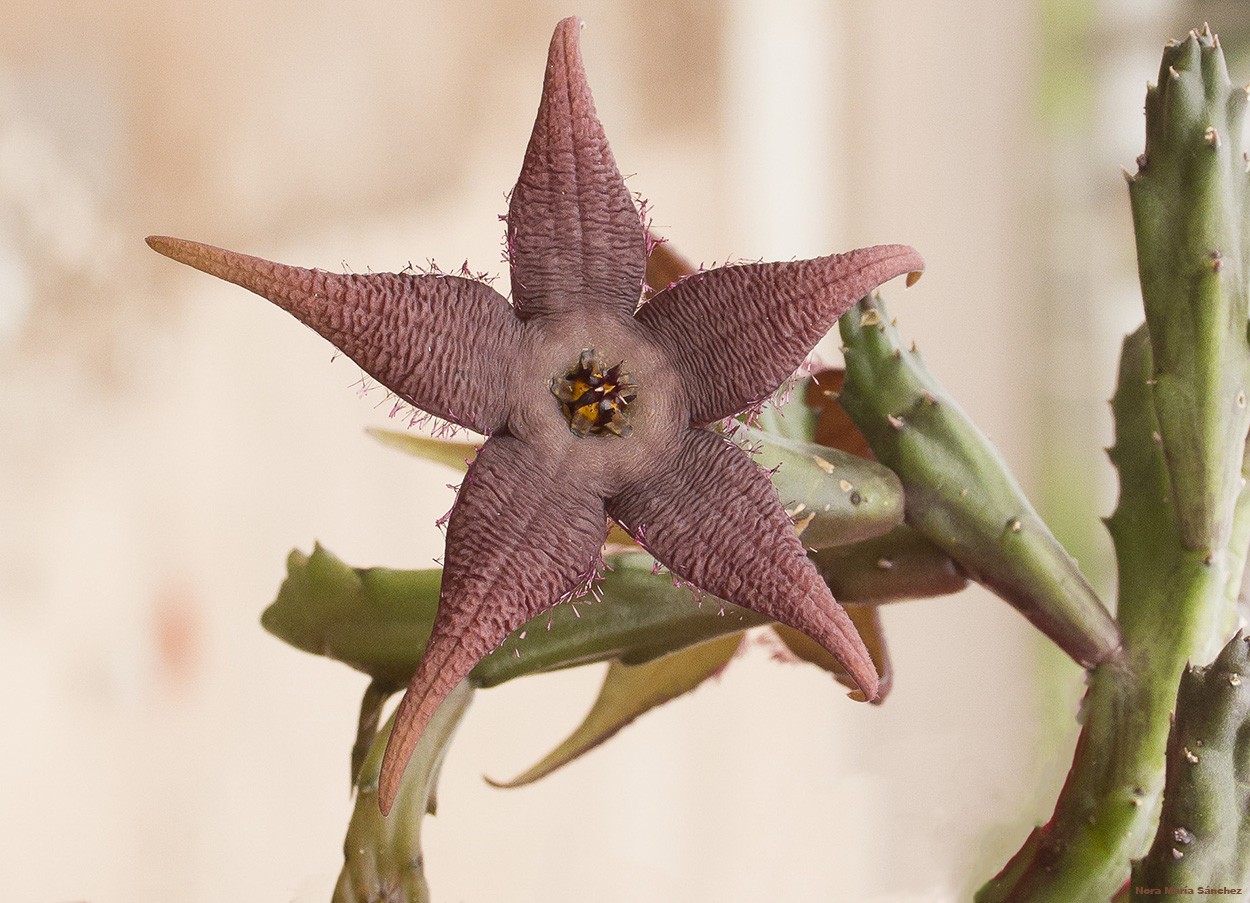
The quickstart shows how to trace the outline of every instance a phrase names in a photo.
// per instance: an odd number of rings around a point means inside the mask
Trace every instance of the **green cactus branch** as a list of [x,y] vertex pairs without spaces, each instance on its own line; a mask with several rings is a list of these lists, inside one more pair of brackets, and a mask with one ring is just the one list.
[[1024,495],[999,454],[926,369],[914,347],[906,350],[880,298],[866,298],[842,317],[839,324],[845,346],[846,380],[839,400],[867,440],[878,460],[898,474],[904,486],[907,524],[957,562],[964,571],[1008,601],[1079,663],[1091,666],[1114,656],[1121,645],[1116,626],[1094,591]]
[[[1230,573],[1239,573],[1245,554],[1221,554],[1208,562],[1206,554],[1184,548],[1168,485],[1155,410],[1150,401],[1150,343],[1144,326],[1124,342],[1118,387],[1112,403],[1116,424],[1116,441],[1109,453],[1121,476],[1121,502],[1107,524],[1114,540],[1121,577],[1118,615],[1124,638],[1124,657],[1094,670],[1083,710],[1084,722],[1071,770],[1050,821],[1036,831],[1004,871],[982,889],[977,901],[1108,899],[1125,880],[1131,859],[1140,856],[1153,833],[1163,788],[1165,745],[1179,676],[1188,660],[1209,661],[1231,629]],[[1238,510],[1239,521],[1246,520],[1246,510]]]
[[418,744],[403,780],[390,817],[382,816],[377,803],[380,766],[393,719],[375,736],[356,779],[356,799],[344,843],[344,864],[333,892],[332,903],[383,903],[394,899],[411,903],[430,903],[430,891],[425,877],[420,831],[425,814],[434,814],[437,778],[454,732],[468,709],[474,690],[467,681],[460,684],[440,706]]
[[1182,676],[1176,706],[1176,716],[1168,740],[1163,809],[1155,841],[1144,859],[1134,864],[1131,882],[1134,888],[1246,888],[1250,883],[1250,643],[1239,632],[1209,667],[1189,667]]
[[1110,456],[1120,477],[1120,503],[1107,523],[1115,546],[1119,576],[1118,614],[1125,654],[1093,671],[1083,713],[1084,723],[1071,769],[1050,822],[1035,831],[1006,868],[980,892],[978,901],[1111,899],[1127,878],[1130,860],[1142,855],[1156,827],[1163,790],[1169,719],[1186,662],[1210,662],[1233,630],[1250,529],[1250,503],[1244,490],[1246,457],[1245,377],[1250,368],[1246,329],[1246,168],[1239,151],[1246,91],[1231,88],[1217,40],[1206,30],[1165,48],[1159,86],[1150,87],[1147,102],[1147,151],[1130,181],[1147,324],[1125,340],[1113,410],[1117,432]]
[[1241,471],[1240,448],[1250,422],[1250,363],[1246,355],[1247,305],[1247,267],[1250,263],[1250,232],[1244,227],[1250,195],[1242,134],[1247,102],[1246,91],[1232,86],[1218,41],[1207,28],[1165,48],[1158,83],[1147,90],[1146,146],[1136,175],[1128,177],[1136,236],[1142,291],[1153,356],[1152,395],[1182,538],[1186,548],[1207,552],[1226,544]]

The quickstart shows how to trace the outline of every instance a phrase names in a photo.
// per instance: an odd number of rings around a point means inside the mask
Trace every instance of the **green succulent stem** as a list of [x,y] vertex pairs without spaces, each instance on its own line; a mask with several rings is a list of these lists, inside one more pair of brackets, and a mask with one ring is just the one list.
[[1250,523],[1250,507],[1244,493],[1237,504],[1228,547],[1211,556],[1185,548],[1169,488],[1155,409],[1150,402],[1151,350],[1145,326],[1125,340],[1115,398],[1116,442],[1109,454],[1120,472],[1122,499],[1107,523],[1115,544],[1120,577],[1119,617],[1124,643],[1124,656],[1093,671],[1082,713],[1084,723],[1069,774],[1050,822],[1034,831],[1007,867],[981,891],[977,901],[1109,899],[1126,879],[1130,860],[1142,855],[1155,829],[1164,785],[1164,753],[1180,676],[1188,661],[1209,662],[1232,630]]
[[1159,434],[1184,547],[1206,553],[1226,545],[1239,488],[1241,441],[1250,425],[1250,363],[1246,354],[1247,306],[1247,266],[1250,262],[1250,231],[1245,228],[1250,191],[1242,138],[1248,92],[1232,86],[1218,40],[1206,29],[1165,47],[1157,85],[1147,88],[1146,146],[1136,175],[1128,177],[1143,297],[1153,356],[1152,399],[1159,416]]
[[455,688],[436,712],[414,752],[390,816],[382,816],[377,803],[378,784],[381,761],[394,718],[375,736],[356,779],[356,800],[344,843],[344,862],[331,903],[381,903],[392,899],[415,903],[429,903],[430,897],[421,848],[421,827],[425,814],[433,814],[437,777],[454,733],[468,708],[474,691],[467,680]]
[[1164,803],[1158,831],[1149,853],[1132,868],[1132,887],[1145,890],[1183,887],[1244,888],[1250,883],[1250,645],[1239,631],[1209,667],[1187,667],[1181,679],[1174,722],[1168,741]]
[[[1233,631],[1250,533],[1250,502],[1246,487],[1246,375],[1250,370],[1246,331],[1247,175],[1240,148],[1247,92],[1231,86],[1217,40],[1206,30],[1165,48],[1159,83],[1147,92],[1147,148],[1130,183],[1147,324],[1125,340],[1113,409],[1117,434],[1110,456],[1120,475],[1120,502],[1107,524],[1115,546],[1119,576],[1118,618],[1124,643],[1123,655],[1093,671],[1083,711],[1084,723],[1071,769],[1050,822],[1034,831],[1008,866],[978,894],[978,900],[1106,900],[1122,891],[1131,861],[1147,851],[1163,802],[1170,718],[1186,664],[1210,662]],[[1144,864],[1145,875],[1162,881],[1169,873]],[[1232,796],[1235,780],[1221,789]]]
[[915,348],[906,349],[880,297],[868,297],[844,314],[839,323],[846,359],[846,378],[839,401],[871,446],[878,460],[897,473],[904,487],[906,524],[959,564],[961,569],[1014,606],[1076,661],[1087,666],[1113,658],[1121,645],[1116,625],[1084,576],[1028,501],[999,453],[928,371]]

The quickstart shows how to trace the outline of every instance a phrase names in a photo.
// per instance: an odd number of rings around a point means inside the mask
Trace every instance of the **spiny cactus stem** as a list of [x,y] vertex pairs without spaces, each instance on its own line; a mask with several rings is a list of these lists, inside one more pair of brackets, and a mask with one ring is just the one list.
[[1134,865],[1132,885],[1144,888],[1188,887],[1238,887],[1250,880],[1250,783],[1247,779],[1250,714],[1250,647],[1239,631],[1209,668],[1189,667],[1182,676],[1176,704],[1176,715],[1168,742],[1168,764],[1162,816],[1154,844],[1145,858]]
[[1144,327],[1125,341],[1119,385],[1114,402],[1118,441],[1110,451],[1124,486],[1119,507],[1107,523],[1115,541],[1121,578],[1119,617],[1124,646],[1123,656],[1094,670],[1083,709],[1084,723],[1071,770],[1049,823],[1035,830],[1010,863],[977,896],[978,903],[1025,899],[1061,901],[1108,898],[1124,883],[1130,860],[1143,854],[1156,827],[1164,783],[1164,758],[1171,714],[1181,673],[1188,662],[1210,662],[1230,632],[1250,535],[1250,493],[1242,491],[1235,505],[1228,548],[1214,553],[1185,549],[1168,489],[1162,447],[1152,436],[1157,424],[1147,385],[1151,367],[1149,340]]

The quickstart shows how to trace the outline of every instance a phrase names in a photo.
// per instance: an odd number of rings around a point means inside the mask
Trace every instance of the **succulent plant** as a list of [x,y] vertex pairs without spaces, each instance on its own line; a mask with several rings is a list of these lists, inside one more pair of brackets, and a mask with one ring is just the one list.
[[[1108,521],[1120,577],[1114,618],[1027,499],[1003,459],[902,339],[875,286],[922,266],[910,247],[888,245],[820,259],[696,271],[647,232],[614,164],[581,69],[575,19],[556,26],[537,121],[507,219],[512,303],[477,280],[439,274],[343,276],[293,268],[177,239],[151,238],[156,250],[262,294],[319,331],[411,405],[489,436],[482,446],[381,431],[380,441],[468,472],[449,526],[447,568],[416,571],[350,567],[322,548],[290,554],[287,577],[262,623],[291,646],[342,661],[368,676],[350,764],[357,797],[335,901],[429,900],[420,842],[422,818],[435,810],[438,774],[455,728],[476,691],[540,672],[607,662],[601,692],[585,719],[541,761],[500,786],[525,785],[571,763],[653,708],[703,685],[731,662],[749,630],[770,631],[784,658],[816,664],[862,698],[882,702],[893,676],[877,605],[953,592],[975,579],[1009,602],[1090,674],[1074,761],[1053,813],[976,899],[1090,901],[1250,882],[1250,648],[1235,628],[1250,531],[1247,448],[1250,385],[1248,172],[1242,137],[1248,92],[1231,84],[1218,41],[1207,28],[1165,48],[1158,83],[1147,90],[1146,150],[1129,180],[1146,322],[1124,341],[1113,407],[1120,501]],[[794,383],[792,400],[764,405],[839,315],[847,368]],[[380,728],[385,700],[408,687],[396,713]],[[656,562],[705,591],[698,600]],[[608,515],[625,530],[608,534]]]

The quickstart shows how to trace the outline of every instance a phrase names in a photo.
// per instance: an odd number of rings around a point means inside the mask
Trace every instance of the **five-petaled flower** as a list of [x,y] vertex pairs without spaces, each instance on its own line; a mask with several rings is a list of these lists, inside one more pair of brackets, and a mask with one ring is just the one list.
[[489,436],[467,474],[448,522],[441,602],[427,648],[400,706],[383,767],[379,803],[388,812],[412,750],[440,701],[480,660],[523,623],[566,598],[597,569],[609,517],[617,521],[674,574],[705,591],[797,628],[823,644],[844,664],[867,700],[877,696],[878,677],[857,632],[810,562],[766,473],[712,426],[770,396],[850,305],[889,278],[922,270],[922,259],[906,245],[879,246],[811,260],[720,267],[686,278],[641,303],[648,237],[633,198],[623,182],[595,111],[580,57],[578,19],[560,21],[552,39],[539,111],[505,221],[511,268],[511,302],[480,281],[444,275],[383,274],[341,275],[287,266],[184,240],[150,237],[154,250],[264,296],[327,338],[391,391],[420,410]]

